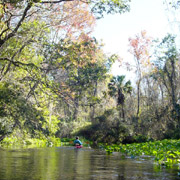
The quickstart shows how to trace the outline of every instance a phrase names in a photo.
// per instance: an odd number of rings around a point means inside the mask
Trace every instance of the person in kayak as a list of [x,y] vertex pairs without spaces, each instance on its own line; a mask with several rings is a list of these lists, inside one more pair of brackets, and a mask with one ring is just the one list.
[[82,142],[80,141],[78,135],[74,141],[74,145],[77,147],[82,147]]

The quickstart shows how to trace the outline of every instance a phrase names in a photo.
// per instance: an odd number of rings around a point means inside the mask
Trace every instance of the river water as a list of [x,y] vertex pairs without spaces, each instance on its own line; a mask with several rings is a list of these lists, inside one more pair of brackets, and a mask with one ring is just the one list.
[[107,155],[104,151],[85,148],[80,149],[76,149],[73,147],[50,147],[48,148],[39,148],[11,150],[6,150],[0,149],[0,180],[171,180],[180,179],[178,175],[178,169],[176,168],[166,169],[168,168],[158,168],[153,162],[152,158],[143,157],[141,158],[135,158],[125,157],[118,153],[114,153],[111,155]]

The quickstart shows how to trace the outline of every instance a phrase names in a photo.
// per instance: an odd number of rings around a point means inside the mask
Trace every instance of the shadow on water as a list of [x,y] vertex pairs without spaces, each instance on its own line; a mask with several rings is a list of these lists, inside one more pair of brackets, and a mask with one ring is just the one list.
[[39,148],[15,150],[4,150],[0,149],[0,180],[102,180],[159,180],[171,180],[180,179],[177,174],[178,170],[173,168],[169,169],[163,168],[158,168],[154,165],[152,160],[148,157],[144,157],[140,159],[132,159],[127,157],[123,157],[120,153],[114,153],[111,155],[107,155],[104,151],[89,149],[88,148],[76,149],[73,147],[57,147],[55,148]]

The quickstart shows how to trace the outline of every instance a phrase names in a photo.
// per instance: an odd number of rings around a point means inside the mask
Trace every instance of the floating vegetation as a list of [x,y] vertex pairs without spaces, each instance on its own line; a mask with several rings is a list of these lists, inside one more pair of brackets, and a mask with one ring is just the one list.
[[104,148],[108,154],[111,154],[113,152],[120,152],[124,154],[128,155],[132,157],[141,156],[146,155],[154,157],[155,162],[157,162],[159,166],[160,165],[170,167],[175,164],[179,164],[180,162],[180,140],[161,140],[163,141],[158,141],[141,143],[125,144],[127,145],[122,144],[118,145],[106,146],[104,146]]

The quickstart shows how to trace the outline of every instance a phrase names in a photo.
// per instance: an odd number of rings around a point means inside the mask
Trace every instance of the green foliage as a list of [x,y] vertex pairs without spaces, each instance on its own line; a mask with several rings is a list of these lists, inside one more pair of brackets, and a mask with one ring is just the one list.
[[176,61],[178,58],[178,54],[175,41],[175,36],[171,35],[172,34],[168,34],[168,35],[164,37],[161,41],[160,43],[158,40],[158,44],[155,51],[155,54],[157,58],[154,62],[156,66],[159,70],[163,70],[159,72],[164,73],[166,73],[164,67],[165,69],[166,64],[170,64],[169,63],[171,60]]
[[56,136],[62,138],[71,138],[71,137],[76,135],[74,134],[77,134],[79,130],[84,129],[84,127],[88,126],[88,125],[92,123],[86,121],[82,119],[77,119],[76,121],[71,118],[67,118],[65,119],[61,119],[59,124],[57,125],[59,125],[59,129],[56,133]]
[[59,138],[53,137],[52,136],[47,138],[40,139],[27,137],[25,139],[25,137],[9,136],[11,137],[6,137],[0,144],[1,147],[6,148],[29,148],[42,147],[46,147],[61,146],[61,140]]
[[109,91],[109,95],[116,98],[117,100],[117,105],[123,105],[125,100],[125,94],[131,93],[132,89],[131,83],[130,81],[124,82],[125,80],[125,76],[118,76],[116,77],[112,77],[112,79],[111,79],[109,84],[108,85]]
[[179,121],[180,123],[180,115],[178,99],[178,78],[178,56],[179,56],[175,40],[175,36],[168,34],[169,35],[165,36],[159,44],[157,50],[156,48],[156,53],[157,59],[158,60],[154,61],[156,66],[158,70],[155,76],[161,80],[166,89],[169,99],[172,104],[171,118]]
[[[25,128],[32,134],[37,130],[43,131],[45,134],[45,130],[42,128],[43,122],[44,124],[44,119],[40,111],[37,110],[32,103],[31,103],[24,98],[24,94],[21,88],[16,85],[7,83],[0,83],[0,103],[1,101],[0,108],[0,114],[1,130],[2,134],[0,135],[5,135],[11,133],[16,127],[21,128],[19,129]],[[5,131],[6,128],[6,133]]]
[[56,146],[61,146],[61,140],[58,138],[54,136],[45,134],[44,132],[39,130],[33,129],[34,131],[32,135],[32,133],[30,134],[28,130],[16,128],[12,133],[7,135],[0,143],[0,146],[7,148],[28,148],[39,147]]
[[140,143],[144,142],[148,142],[149,140],[149,138],[143,135],[137,135],[133,137],[135,142]]
[[110,144],[114,143],[121,142],[128,136],[129,132],[128,128],[123,125],[120,123],[121,119],[119,119],[119,117],[118,112],[114,109],[109,109],[111,110],[106,110],[103,115],[96,117],[96,124],[90,125],[81,129],[80,130],[77,134],[91,140],[95,142],[101,142]]
[[161,140],[163,141],[158,141],[142,143],[137,143],[124,145],[122,144],[118,145],[106,146],[104,147],[108,154],[110,154],[113,152],[121,152],[132,157],[138,156],[142,156],[146,155],[154,157],[156,162],[160,165],[166,166],[169,167],[175,164],[178,164],[180,160],[180,140]]
[[[88,125],[87,119],[79,122],[85,116],[77,114],[80,107],[89,116],[89,111],[102,101],[101,97],[97,94],[98,84],[106,79],[108,71],[117,57],[114,55],[108,58],[105,56],[96,40],[88,36],[83,39],[64,39],[56,40],[56,44],[52,40],[52,35],[48,28],[51,22],[51,10],[45,10],[41,4],[42,0],[30,0],[26,1],[18,0],[8,0],[0,5],[1,21],[0,25],[1,27],[0,43],[1,47],[0,68],[0,129],[1,137],[17,131],[17,136],[24,134],[40,139],[46,136],[62,135],[63,134],[70,135],[78,130],[84,124]],[[93,12],[101,16],[106,13],[126,12],[129,8],[129,1],[117,0],[109,0],[107,1],[88,1]],[[68,119],[68,122],[60,121],[60,119]],[[44,15],[50,18],[45,22]],[[61,7],[61,1],[57,3]],[[52,103],[52,108],[48,105]],[[46,2],[47,5],[52,2]],[[57,112],[60,108],[61,112]],[[67,20],[67,27],[69,22]]]
[[173,129],[169,129],[165,132],[164,137],[164,138],[169,139],[180,139],[180,129],[178,128],[171,128]]
[[96,15],[98,19],[103,17],[105,13],[110,14],[119,13],[123,13],[127,11],[129,11],[130,7],[129,9],[129,4],[127,4],[131,1],[129,0],[102,0],[98,1],[92,1],[92,12]]
[[[163,135],[168,138],[172,137],[176,138],[180,137],[179,133],[180,119],[180,106],[178,103],[179,74],[178,63],[178,52],[175,46],[175,38],[168,34],[162,41],[157,49],[155,65],[157,69],[156,73],[149,75],[143,76],[142,82],[147,80],[148,91],[142,83],[141,95],[142,99],[137,120],[133,122],[134,113],[126,113],[137,108],[134,104],[136,98],[133,93],[129,102],[127,97],[132,91],[131,81],[125,82],[125,76],[112,77],[108,85],[108,91],[106,86],[110,69],[117,58],[117,56],[106,57],[102,50],[102,46],[97,43],[96,39],[91,38],[82,34],[77,30],[73,38],[69,35],[67,39],[60,39],[60,34],[66,34],[66,26],[70,26],[69,16],[63,18],[63,26],[59,25],[59,22],[54,22],[53,18],[53,8],[58,6],[61,10],[61,5],[69,2],[68,0],[60,1],[50,9],[44,9],[43,0],[9,0],[0,4],[0,27],[1,31],[0,43],[1,47],[0,58],[0,140],[11,133],[16,132],[14,135],[18,137],[23,135],[27,136],[27,144],[34,144],[28,139],[29,137],[43,139],[46,143],[56,142],[52,137],[70,137],[78,133],[94,141],[110,143],[124,142],[129,140],[133,142],[145,142],[149,139],[145,135],[140,135],[132,137],[129,136],[129,124],[133,124],[135,129],[138,133],[147,134],[153,130],[150,134],[156,133],[152,126],[157,124],[156,129]],[[88,3],[89,7],[98,19],[106,14],[121,13],[128,11],[130,0],[89,0],[81,3]],[[110,96],[115,98],[117,102],[117,109],[106,110],[112,107]],[[61,31],[55,40],[52,39],[54,32]],[[162,93],[163,99],[163,103],[158,102],[161,97],[157,95]],[[60,26],[54,31],[54,23]],[[105,95],[111,95],[102,97],[102,90]],[[127,104],[133,105],[131,110]],[[90,125],[90,121],[97,124]],[[86,27],[86,21],[82,27]],[[157,90],[153,89],[156,84]],[[11,141],[18,143],[15,139]],[[46,141],[47,137],[51,138]],[[7,138],[4,142],[9,141]],[[47,17],[47,22],[44,17]]]
[[[0,147],[7,148],[27,148],[47,147],[51,147],[68,146],[74,146],[74,142],[75,138],[62,138],[62,139],[54,137],[55,136],[50,136],[47,138],[38,138],[22,137],[12,136],[12,135],[8,137],[7,137],[0,143]],[[84,147],[90,147],[88,146],[92,143],[91,142],[83,138],[80,138],[82,143]]]

